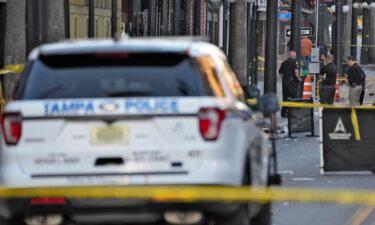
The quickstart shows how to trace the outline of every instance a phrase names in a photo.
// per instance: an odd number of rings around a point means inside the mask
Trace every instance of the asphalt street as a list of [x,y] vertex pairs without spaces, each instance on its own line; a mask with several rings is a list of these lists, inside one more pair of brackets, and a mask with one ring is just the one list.
[[[277,149],[279,166],[279,170],[283,178],[283,186],[292,187],[306,187],[311,188],[318,187],[343,189],[347,190],[356,189],[364,189],[373,190],[375,186],[375,179],[374,175],[320,175],[320,162],[319,141],[319,137],[305,137],[305,134],[297,134],[295,140],[280,138],[277,142]],[[290,202],[281,202],[277,203],[273,203],[273,224],[276,225],[340,225],[375,225],[375,208],[359,205],[341,205],[323,202],[319,203],[311,203],[307,204]],[[287,125],[286,120],[279,118],[278,124],[283,128]],[[375,77],[375,71],[366,70],[367,77]],[[316,115],[316,133],[319,134],[318,119]]]

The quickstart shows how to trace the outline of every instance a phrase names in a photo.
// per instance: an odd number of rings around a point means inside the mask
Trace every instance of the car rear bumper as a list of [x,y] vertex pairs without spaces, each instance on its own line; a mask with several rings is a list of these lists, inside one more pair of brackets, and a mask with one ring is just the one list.
[[163,213],[170,211],[182,211],[180,212],[195,211],[201,212],[206,216],[220,216],[224,217],[230,215],[240,208],[240,204],[232,204],[207,202],[203,203],[159,203],[142,200],[129,200],[97,199],[93,200],[83,199],[70,199],[66,200],[65,204],[57,205],[50,204],[46,205],[32,205],[29,199],[9,199],[7,200],[0,200],[0,216],[7,220],[21,218],[27,215],[35,215],[58,214],[63,215],[66,220],[78,223],[90,224],[107,223],[125,223],[129,222],[146,223],[156,223],[163,220]]

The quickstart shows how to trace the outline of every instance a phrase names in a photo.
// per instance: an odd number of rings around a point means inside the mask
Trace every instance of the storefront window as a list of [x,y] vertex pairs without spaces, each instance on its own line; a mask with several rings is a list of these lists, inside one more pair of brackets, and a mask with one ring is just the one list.
[[211,9],[207,8],[207,21],[206,32],[210,39],[213,44],[218,45],[219,43],[219,10]]

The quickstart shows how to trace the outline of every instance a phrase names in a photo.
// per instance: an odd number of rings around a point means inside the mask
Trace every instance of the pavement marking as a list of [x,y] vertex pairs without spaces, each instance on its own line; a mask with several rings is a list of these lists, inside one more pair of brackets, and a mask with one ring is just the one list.
[[374,207],[370,206],[366,206],[368,207],[364,207],[362,211],[361,209],[358,214],[355,216],[351,225],[359,225],[363,224],[364,221],[370,216],[374,209]]
[[345,224],[346,225],[348,225],[352,224],[353,221],[357,216],[366,206],[364,205],[363,204],[360,208],[355,211],[355,212],[349,219]]
[[277,173],[282,174],[286,174],[290,175],[294,174],[294,171],[290,171],[288,170],[286,171],[280,171]]
[[313,181],[316,179],[314,178],[292,178],[293,181]]

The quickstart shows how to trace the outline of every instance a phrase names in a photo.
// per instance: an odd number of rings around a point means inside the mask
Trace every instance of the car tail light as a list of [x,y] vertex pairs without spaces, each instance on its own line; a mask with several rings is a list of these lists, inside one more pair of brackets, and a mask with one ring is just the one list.
[[221,125],[225,117],[226,113],[225,111],[220,109],[214,108],[201,108],[199,112],[199,122],[200,130],[202,137],[206,140],[210,141],[214,141],[218,139]]
[[33,205],[56,205],[65,204],[66,202],[67,201],[63,198],[32,198],[34,199],[30,199],[30,204]]
[[1,118],[1,125],[4,138],[7,145],[16,145],[21,137],[22,131],[22,117],[21,113],[4,113]]

